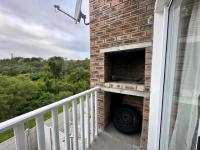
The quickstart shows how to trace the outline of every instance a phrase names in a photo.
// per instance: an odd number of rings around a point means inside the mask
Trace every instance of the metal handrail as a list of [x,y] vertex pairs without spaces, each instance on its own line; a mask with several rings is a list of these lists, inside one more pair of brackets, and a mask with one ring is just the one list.
[[[15,140],[16,148],[22,150],[26,150],[25,138],[24,131],[24,123],[29,120],[33,119],[37,120],[36,121],[37,141],[39,150],[44,150],[46,146],[44,138],[45,134],[44,129],[44,113],[51,111],[52,123],[53,145],[55,150],[59,150],[60,148],[59,140],[58,117],[58,107],[63,106],[63,118],[64,122],[65,142],[65,146],[67,150],[72,149],[70,145],[69,136],[69,118],[68,106],[69,102],[72,102],[73,122],[73,129],[74,136],[73,141],[73,150],[78,150],[78,133],[77,110],[77,106],[78,98],[80,101],[80,113],[81,121],[80,119],[81,131],[81,144],[82,150],[85,150],[85,147],[89,147],[90,143],[94,141],[94,137],[98,135],[98,121],[97,114],[98,110],[97,97],[97,91],[100,90],[100,87],[96,87],[91,89],[90,89],[75,95],[69,97],[48,105],[27,113],[16,117],[12,119],[0,123],[0,133],[1,133],[9,129],[14,129]],[[86,109],[86,118],[84,118],[84,109]],[[85,125],[88,129],[88,133],[85,133]],[[85,142],[85,134],[87,134],[88,139]],[[84,103],[86,103],[86,108],[84,108]],[[90,118],[91,120],[91,128],[90,125]],[[86,125],[84,119],[86,119]],[[90,133],[90,127],[91,129],[91,135]],[[92,137],[90,141],[90,136]]]
[[32,111],[16,117],[14,118],[0,123],[0,133],[1,133],[10,128],[11,128],[17,124],[19,124],[26,121],[30,120],[34,118],[38,115],[44,114],[45,113],[51,110],[63,105],[68,102],[73,101],[73,100],[90,93],[91,92],[96,91],[94,90],[98,90],[101,88],[99,87],[95,87],[91,89],[85,91],[69,97],[53,103],[48,105]]

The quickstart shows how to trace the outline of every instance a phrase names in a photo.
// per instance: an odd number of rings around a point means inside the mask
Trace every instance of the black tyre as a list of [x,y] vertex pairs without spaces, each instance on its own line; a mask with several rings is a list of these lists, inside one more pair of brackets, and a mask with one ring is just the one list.
[[116,129],[121,132],[125,134],[132,134],[140,131],[141,129],[142,120],[141,117],[138,112],[131,107],[127,105],[122,105],[121,107],[116,110],[113,116],[113,123]]

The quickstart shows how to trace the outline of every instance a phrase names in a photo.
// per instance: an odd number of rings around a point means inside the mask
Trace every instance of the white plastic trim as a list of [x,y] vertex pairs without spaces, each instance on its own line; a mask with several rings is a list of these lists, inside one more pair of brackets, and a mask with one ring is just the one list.
[[162,101],[163,92],[164,76],[165,61],[166,47],[167,36],[168,20],[168,7],[164,7],[164,9],[160,12],[155,12],[154,17],[154,28],[153,47],[152,68],[151,80],[150,99],[150,104],[149,121],[148,142],[148,147],[147,145],[148,150],[159,150],[160,132],[161,121]]

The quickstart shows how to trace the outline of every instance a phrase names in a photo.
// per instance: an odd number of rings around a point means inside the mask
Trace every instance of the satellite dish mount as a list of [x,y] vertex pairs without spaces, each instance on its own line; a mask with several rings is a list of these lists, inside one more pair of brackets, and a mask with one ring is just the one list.
[[82,13],[81,9],[82,1],[83,0],[77,0],[76,5],[74,17],[61,9],[60,10],[60,6],[58,5],[54,5],[54,7],[56,10],[61,12],[69,17],[74,20],[77,25],[78,22],[79,24],[82,18],[84,20],[84,24],[87,25],[91,24],[90,23],[86,23],[86,15]]
[[76,23],[79,23],[81,20],[82,18],[84,20],[84,24],[87,25],[91,24],[90,23],[86,23],[86,15],[81,12],[83,11],[80,11],[80,14],[78,18]]

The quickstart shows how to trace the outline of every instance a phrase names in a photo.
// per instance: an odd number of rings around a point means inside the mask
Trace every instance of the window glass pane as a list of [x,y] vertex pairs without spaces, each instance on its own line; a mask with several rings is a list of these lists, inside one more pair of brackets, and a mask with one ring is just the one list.
[[[172,40],[168,46],[168,53],[175,55],[173,60],[167,59],[166,65],[166,75],[173,76],[170,78],[166,77],[165,83],[172,81],[170,86],[171,90],[165,88],[164,95],[164,103],[163,107],[171,107],[167,110],[171,110],[170,111],[169,115],[163,114],[163,119],[169,118],[167,123],[169,128],[162,128],[161,133],[168,133],[166,138],[168,141],[167,145],[168,149],[173,150],[194,150],[196,146],[196,143],[198,124],[200,108],[200,68],[200,0],[174,0],[171,8],[170,13],[169,23],[171,24],[169,32],[168,40]],[[178,33],[173,33],[173,32],[176,25]],[[178,9],[179,13],[174,13],[174,9]],[[174,19],[174,15],[178,15],[175,21]],[[174,66],[167,66],[168,64],[172,64]],[[165,101],[171,102],[169,103],[165,103]],[[169,104],[168,106],[165,106],[165,104]],[[177,38],[174,40],[173,38]],[[161,137],[164,138],[164,136]]]

